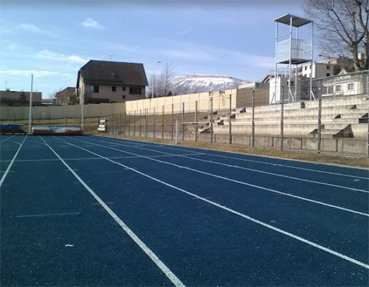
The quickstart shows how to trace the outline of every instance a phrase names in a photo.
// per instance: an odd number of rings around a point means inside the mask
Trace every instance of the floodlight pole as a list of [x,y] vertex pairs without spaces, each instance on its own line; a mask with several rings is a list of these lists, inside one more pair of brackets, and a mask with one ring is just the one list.
[[33,85],[33,74],[31,74],[31,87],[30,96],[29,103],[30,101],[29,112],[29,126],[28,133],[31,134],[32,120],[32,101]]
[[[84,95],[80,95],[81,112],[81,128],[83,134],[84,126]],[[80,93],[80,90],[77,90],[77,93]]]

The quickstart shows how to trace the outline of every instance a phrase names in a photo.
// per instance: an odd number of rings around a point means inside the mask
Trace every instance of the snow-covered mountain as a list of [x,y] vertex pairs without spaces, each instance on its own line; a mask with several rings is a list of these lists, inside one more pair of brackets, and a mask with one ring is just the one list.
[[192,75],[180,76],[172,78],[170,82],[170,89],[173,95],[187,94],[192,93],[208,92],[215,91],[232,89],[236,88],[240,85],[248,82],[243,80],[227,76],[219,75],[193,74]]

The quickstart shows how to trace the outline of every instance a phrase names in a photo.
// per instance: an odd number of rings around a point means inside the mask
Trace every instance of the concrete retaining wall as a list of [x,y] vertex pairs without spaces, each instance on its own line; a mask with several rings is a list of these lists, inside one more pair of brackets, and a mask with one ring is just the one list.
[[[67,106],[38,106],[32,107],[32,114],[34,119],[58,119],[67,117],[70,118],[81,118],[81,105],[69,105]],[[105,116],[109,116],[115,114],[124,113],[125,109],[125,103],[115,103],[113,104],[96,104],[84,105],[84,109],[83,113],[85,118],[94,117]],[[0,120],[27,120],[29,117],[29,107],[0,107]]]

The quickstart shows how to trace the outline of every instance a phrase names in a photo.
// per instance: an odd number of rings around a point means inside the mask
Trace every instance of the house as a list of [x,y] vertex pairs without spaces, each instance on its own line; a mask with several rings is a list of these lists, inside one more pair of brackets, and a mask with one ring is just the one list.
[[[30,92],[22,91],[16,91],[7,90],[3,91],[0,91],[0,105],[5,106],[24,106],[29,105],[30,96]],[[42,99],[42,93],[40,92],[32,92],[32,104],[35,105],[41,105]]]
[[78,71],[77,88],[78,96],[86,103],[100,103],[104,102],[111,103],[119,103],[132,100],[145,99],[145,89],[148,83],[143,64],[135,63],[117,62],[91,60]]
[[340,73],[336,76],[322,79],[320,79],[322,88],[322,96],[345,96],[363,94],[367,93],[366,88],[367,77],[367,73],[364,71],[353,72],[353,69],[342,69]]
[[302,65],[298,68],[298,75],[310,78],[310,76],[313,78],[321,78],[333,76],[339,74],[341,70],[352,70],[354,66],[352,59],[343,57],[337,58],[331,58],[327,60],[320,62],[313,62],[313,67],[311,67],[311,63],[307,63]]
[[73,105],[77,103],[76,90],[76,88],[74,87],[68,87],[63,90],[56,93],[55,98],[55,103],[58,105]]

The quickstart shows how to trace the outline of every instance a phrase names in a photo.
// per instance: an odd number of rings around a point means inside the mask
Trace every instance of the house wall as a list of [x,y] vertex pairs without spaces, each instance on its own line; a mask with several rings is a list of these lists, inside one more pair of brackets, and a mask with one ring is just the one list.
[[[81,94],[85,96],[86,102],[88,98],[97,99],[108,99],[110,103],[114,102],[118,103],[122,103],[128,101],[136,100],[145,98],[145,87],[141,87],[141,94],[130,94],[130,86],[114,85],[99,85],[99,92],[95,93],[96,92],[91,92],[91,86],[95,86],[92,84],[83,84],[83,90],[81,90]],[[112,88],[114,86],[116,87],[116,91],[113,91]]]
[[[312,76],[312,78],[320,78],[334,75],[334,65],[325,63],[313,63]],[[301,68],[302,68],[301,75],[310,78],[311,68],[311,64],[309,63],[305,65],[302,65]]]

